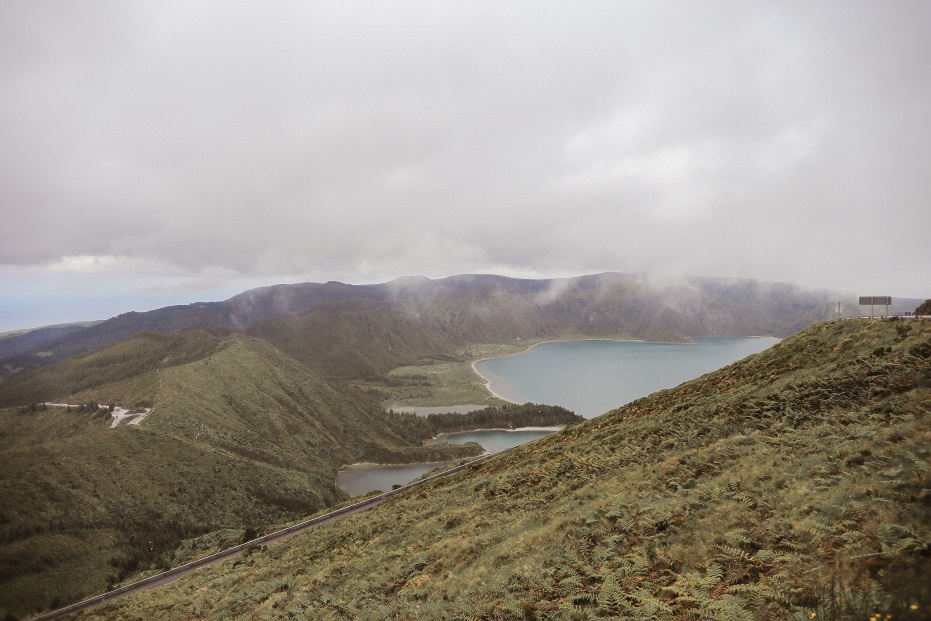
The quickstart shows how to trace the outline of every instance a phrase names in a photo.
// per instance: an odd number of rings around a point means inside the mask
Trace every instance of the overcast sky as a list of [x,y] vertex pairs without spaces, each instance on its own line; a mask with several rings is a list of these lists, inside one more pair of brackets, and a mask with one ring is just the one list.
[[0,331],[111,315],[177,303],[224,299],[251,286],[306,281],[382,282],[400,276],[487,272],[530,277],[554,277],[606,271],[757,278],[868,295],[931,297],[931,7],[926,0],[887,2],[319,2],[63,1],[5,0],[0,5]]

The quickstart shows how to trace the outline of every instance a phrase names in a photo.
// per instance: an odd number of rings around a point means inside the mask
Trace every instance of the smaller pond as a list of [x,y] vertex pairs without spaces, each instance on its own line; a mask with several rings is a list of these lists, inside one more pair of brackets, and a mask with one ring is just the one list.
[[[404,485],[430,471],[460,461],[459,460],[422,464],[389,465],[377,464],[353,464],[342,469],[336,484],[350,496],[360,496],[376,490],[389,491],[395,485]],[[481,430],[443,434],[428,443],[447,442],[461,444],[469,442],[477,442],[490,452],[497,452],[552,433],[554,429],[534,428],[512,430]]]
[[489,452],[497,452],[553,433],[555,429],[531,428],[512,430],[480,430],[440,434],[437,438],[427,443],[437,443],[448,442],[456,444],[464,444],[470,442],[477,442]]
[[404,485],[430,471],[458,461],[454,461],[423,464],[392,465],[370,464],[354,464],[343,469],[338,477],[337,486],[352,497],[363,495],[376,490],[389,491],[396,485]]

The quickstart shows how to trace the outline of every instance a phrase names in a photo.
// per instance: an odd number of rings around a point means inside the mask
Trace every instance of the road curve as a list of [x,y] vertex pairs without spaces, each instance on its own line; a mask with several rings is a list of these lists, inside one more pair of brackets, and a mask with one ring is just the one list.
[[56,618],[83,610],[172,582],[196,569],[218,563],[233,557],[248,548],[280,541],[300,532],[340,520],[368,510],[380,504],[390,497],[426,483],[455,473],[503,454],[517,447],[513,447],[494,453],[485,455],[435,475],[411,483],[288,527],[166,571],[87,599],[32,618],[31,621],[43,621]]

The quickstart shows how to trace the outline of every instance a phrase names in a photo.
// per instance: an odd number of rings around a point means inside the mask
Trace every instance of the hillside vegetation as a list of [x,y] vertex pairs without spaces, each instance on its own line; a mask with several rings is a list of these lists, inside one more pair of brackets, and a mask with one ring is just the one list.
[[812,619],[927,618],[931,604],[931,420],[931,322],[850,320],[819,324],[741,362],[526,445],[498,458],[394,498],[373,510],[193,574],[167,586],[83,613],[78,618],[373,619]]
[[[157,384],[154,374],[156,369],[173,367],[204,358],[223,345],[222,333],[203,330],[190,330],[169,335],[146,331],[115,345],[71,358],[37,372],[20,374],[3,383],[0,393],[0,407],[37,402],[55,398],[76,400],[76,394],[89,389],[95,389],[100,402],[117,402],[127,405],[152,404]],[[145,378],[134,390],[113,393],[114,385],[141,376]]]
[[[400,463],[464,457],[482,452],[478,445],[419,445],[432,432],[424,429],[409,430],[395,417],[335,389],[303,365],[263,341],[237,334],[227,335],[197,330],[165,335],[148,332],[119,343],[4,382],[2,400],[13,407],[0,411],[0,499],[0,611],[19,614],[62,604],[104,589],[138,572],[164,567],[183,540],[223,528],[244,530],[300,518],[346,498],[334,483],[340,465],[389,455]],[[107,409],[36,406],[36,402],[114,404],[155,408],[142,425],[112,428]]]

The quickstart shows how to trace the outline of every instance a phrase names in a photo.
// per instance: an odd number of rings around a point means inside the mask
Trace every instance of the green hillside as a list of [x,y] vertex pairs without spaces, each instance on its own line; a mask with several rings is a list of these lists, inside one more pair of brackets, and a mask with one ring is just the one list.
[[[339,391],[297,361],[263,341],[237,334],[227,335],[197,330],[167,335],[146,332],[121,343],[4,382],[3,401],[18,406],[0,410],[0,499],[0,611],[20,615],[98,592],[135,573],[165,566],[181,540],[225,528],[244,530],[303,517],[346,498],[334,483],[340,465],[386,455],[398,463],[472,456],[482,450],[476,445],[419,446],[430,430],[407,430],[397,418]],[[142,424],[113,427],[108,409],[35,406],[36,402],[117,404],[128,408],[155,407]]]
[[248,330],[249,334],[266,340],[300,361],[332,378],[350,379],[365,378],[383,374],[404,363],[453,348],[457,341],[429,321],[421,321],[395,304],[364,300],[325,303],[304,316],[269,320],[258,324]]
[[84,613],[78,618],[371,619],[811,619],[928,618],[931,606],[931,392],[931,322],[849,320],[816,325],[758,355],[512,451],[505,456],[393,498],[367,513],[300,535],[229,562],[200,570],[170,585]]
[[[222,333],[201,330],[191,330],[168,335],[145,331],[115,345],[83,354],[35,372],[19,374],[4,382],[0,391],[0,407],[52,400],[75,402],[77,393],[94,388],[100,402],[110,403],[117,402],[127,406],[144,402],[151,404],[155,397],[156,379],[154,375],[155,369],[172,367],[204,358],[223,344]],[[114,383],[146,375],[146,380],[137,383],[135,392],[113,393]]]

